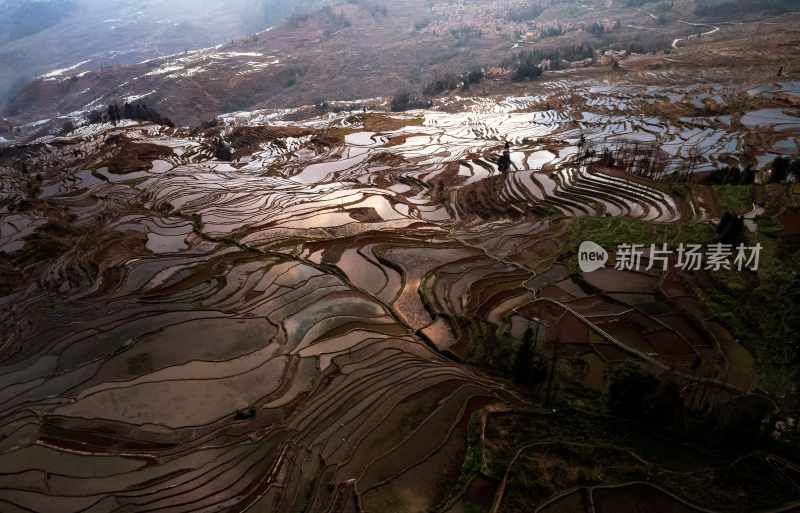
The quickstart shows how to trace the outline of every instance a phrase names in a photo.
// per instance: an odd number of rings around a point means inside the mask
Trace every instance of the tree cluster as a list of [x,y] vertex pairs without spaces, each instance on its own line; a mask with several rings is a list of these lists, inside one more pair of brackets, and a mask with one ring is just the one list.
[[592,23],[587,29],[587,31],[595,35],[601,35],[605,33],[605,27],[601,24],[597,22]]
[[484,72],[480,69],[475,69],[465,73],[461,76],[463,83],[464,89],[468,89],[471,85],[477,85],[483,80],[484,76]]
[[483,70],[477,69],[457,75],[449,72],[441,75],[429,82],[423,88],[423,94],[429,96],[435,96],[441,93],[453,90],[458,88],[469,89],[470,86],[479,84],[484,78]]
[[551,26],[547,27],[541,31],[540,36],[541,39],[552,37],[556,37],[562,35],[566,32],[562,26],[558,25],[559,26]]
[[[753,447],[763,440],[766,433],[767,421],[773,412],[769,400],[760,396],[741,396],[713,406],[706,405],[706,412],[690,412],[687,408],[679,386],[668,378],[659,378],[645,372],[634,364],[626,364],[612,371],[608,395],[608,406],[610,413],[623,418],[633,419],[669,430],[682,432],[698,442],[732,448]],[[688,389],[690,402],[702,401],[707,392],[708,385],[697,383]],[[701,362],[699,358],[693,367],[696,372]]]
[[105,118],[103,112],[99,110],[95,110],[90,112],[87,116],[87,122],[90,124],[99,124],[104,122]]
[[593,46],[587,43],[549,50],[538,49],[514,55],[511,59],[503,62],[502,66],[518,70],[521,64],[528,66],[534,65],[538,67],[542,61],[549,60],[551,69],[560,69],[563,65],[564,61],[570,62],[593,58],[595,52]]
[[717,232],[720,242],[724,244],[729,244],[734,247],[744,242],[744,222],[741,217],[726,211],[717,226]]
[[706,177],[705,182],[710,185],[742,185],[753,184],[755,179],[755,172],[750,166],[742,170],[737,166],[729,166],[722,169],[718,169],[713,171]]
[[800,182],[800,159],[794,159],[793,161],[785,157],[778,157],[773,162],[771,167],[770,182],[775,183],[784,183],[788,181]]
[[522,53],[517,56],[517,61],[512,78],[517,81],[532,80],[540,77],[543,73],[540,67],[541,59],[538,59],[534,52],[528,52],[526,53]]
[[609,46],[615,49],[625,50],[629,55],[634,53],[639,54],[646,54],[669,50],[672,43],[672,35],[667,33],[655,32],[648,32],[646,33],[637,33],[627,40],[614,43],[609,42]]
[[214,138],[213,145],[212,144],[214,158],[218,160],[229,162],[233,160],[233,151],[231,147],[225,143],[225,141],[220,137]]
[[582,44],[570,46],[571,47],[560,48],[549,56],[550,60],[561,61],[563,60],[572,62],[586,59],[594,57],[595,51],[591,44],[587,43],[582,43]]
[[533,388],[544,383],[551,373],[545,355],[537,348],[537,333],[531,325],[519,340],[508,332],[508,326],[497,326],[489,322],[473,319],[461,319],[458,325],[467,340],[467,349],[463,357],[466,362],[489,370],[494,374],[502,376],[523,387]]
[[[115,102],[109,105],[106,112],[106,119],[116,126],[123,119],[153,123],[170,127],[175,127],[174,123],[167,117],[163,116],[153,109],[142,103],[126,103],[122,106]],[[96,111],[90,114],[89,119],[90,124],[102,119],[102,114],[98,115]]]
[[626,418],[631,418],[654,423],[670,422],[682,418],[684,411],[684,406],[677,386],[670,382],[663,382],[634,365],[626,365],[614,371],[609,389],[608,408],[612,414]]
[[548,366],[544,356],[536,350],[536,334],[530,326],[526,331],[518,348],[512,358],[512,367],[511,372],[513,381],[518,384],[529,387],[538,385],[544,382],[548,375]]
[[444,92],[449,91],[457,88],[461,82],[459,77],[452,73],[446,73],[441,75],[430,82],[423,87],[423,95],[434,96]]
[[408,91],[404,90],[394,94],[391,102],[390,107],[393,112],[399,112],[421,108],[427,108],[433,105],[431,101],[417,96]]
[[75,130],[76,128],[73,122],[71,120],[66,122],[62,125],[61,131],[61,135],[67,135]]

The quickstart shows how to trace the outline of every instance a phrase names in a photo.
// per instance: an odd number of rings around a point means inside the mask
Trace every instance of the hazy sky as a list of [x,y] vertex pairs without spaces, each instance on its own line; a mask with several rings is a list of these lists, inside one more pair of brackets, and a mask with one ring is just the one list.
[[108,64],[127,64],[169,53],[226,42],[263,29],[272,21],[272,14],[299,2],[286,0],[0,0],[0,105],[32,78],[55,69],[66,68],[88,60],[81,70]]

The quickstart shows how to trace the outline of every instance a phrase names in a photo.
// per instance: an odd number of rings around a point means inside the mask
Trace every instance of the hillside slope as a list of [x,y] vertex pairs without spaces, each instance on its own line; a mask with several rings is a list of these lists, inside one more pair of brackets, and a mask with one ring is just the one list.
[[[141,100],[182,125],[197,124],[221,113],[308,104],[321,100],[387,97],[401,90],[422,91],[425,85],[448,73],[457,75],[472,69],[506,66],[514,56],[526,51],[563,54],[562,68],[593,65],[606,70],[610,62],[600,58],[607,52],[613,52],[638,70],[663,67],[686,67],[689,74],[674,74],[688,83],[703,81],[717,67],[723,71],[709,79],[733,82],[761,79],[785,66],[784,77],[796,72],[791,16],[778,19],[764,11],[749,14],[749,21],[716,25],[699,14],[696,0],[650,3],[638,8],[628,7],[629,0],[584,2],[540,0],[536,10],[517,0],[486,3],[466,3],[448,0],[403,0],[390,5],[370,0],[350,0],[296,17],[261,33],[223,45],[158,58],[136,64],[87,73],[77,70],[39,79],[22,90],[6,108],[4,115],[19,126],[53,118],[78,118],[109,103]],[[735,77],[736,65],[748,65],[747,72]],[[582,63],[577,55],[588,54],[594,58]],[[723,45],[720,50],[707,51],[708,45]],[[493,91],[504,85],[496,83],[488,87]],[[765,31],[761,21],[770,24],[771,31]],[[741,47],[743,41],[757,49]]]
[[316,0],[293,2],[282,0],[231,0],[224,2],[213,0],[181,0],[166,2],[151,0],[55,0],[44,2],[29,0],[10,0],[0,3],[0,105],[15,95],[26,83],[40,75],[77,74],[84,71],[131,64],[170,53],[227,42],[264,29],[271,23],[279,21],[303,6],[318,4]]

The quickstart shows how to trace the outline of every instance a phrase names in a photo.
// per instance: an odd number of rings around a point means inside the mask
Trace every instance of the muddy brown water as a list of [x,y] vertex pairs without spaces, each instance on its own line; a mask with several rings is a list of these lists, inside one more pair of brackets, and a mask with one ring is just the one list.
[[[347,121],[348,135],[310,142],[321,119],[277,129],[240,131],[234,138],[246,151],[238,162],[215,161],[209,139],[133,126],[1,155],[0,252],[17,279],[0,282],[0,510],[64,513],[122,511],[244,511],[254,505],[264,511],[326,511],[357,499],[380,505],[386,500],[426,508],[440,493],[430,475],[453,476],[460,468],[469,413],[481,404],[519,401],[510,388],[439,353],[460,343],[447,319],[452,317],[514,323],[517,333],[534,317],[547,324],[545,339],[606,362],[631,355],[592,331],[599,324],[669,365],[684,365],[683,356],[691,347],[655,321],[655,316],[694,344],[700,338],[684,310],[650,308],[645,305],[673,300],[658,294],[656,278],[607,269],[571,282],[567,268],[554,260],[568,249],[569,217],[588,215],[625,216],[658,223],[697,221],[683,203],[642,180],[629,180],[574,163],[577,128],[597,128],[595,138],[647,128],[668,140],[694,137],[716,152],[723,141],[638,118],[627,123],[608,114],[579,118],[555,111],[524,112],[530,100],[518,99],[463,113],[432,112]],[[495,153],[505,139],[515,142],[514,172],[498,174]],[[21,158],[42,177],[38,197],[27,199],[32,176],[21,171]],[[490,491],[477,483],[470,493],[482,503]],[[431,483],[410,494],[411,482],[426,479]],[[562,138],[559,151],[543,137]],[[58,222],[64,229],[43,231],[42,226]]]

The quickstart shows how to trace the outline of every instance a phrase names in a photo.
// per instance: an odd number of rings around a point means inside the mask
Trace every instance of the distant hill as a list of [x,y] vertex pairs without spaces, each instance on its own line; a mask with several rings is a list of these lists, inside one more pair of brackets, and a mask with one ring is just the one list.
[[320,0],[170,0],[0,0],[0,106],[37,76],[61,69],[78,72],[134,63],[161,55],[228,42],[259,31],[293,14],[318,4]]
[[[107,31],[82,42],[61,43],[61,35],[87,32],[61,30],[75,19],[87,20],[76,13],[85,5],[101,0],[76,0],[80,5],[61,22],[33,36],[21,39],[29,48],[49,46],[66,54],[37,80],[20,88],[1,112],[16,125],[37,134],[49,118],[55,127],[110,103],[141,100],[180,125],[200,123],[225,112],[306,105],[323,101],[392,96],[400,91],[429,95],[443,94],[459,84],[458,76],[482,68],[492,77],[511,76],[510,70],[524,53],[531,65],[544,65],[548,70],[611,65],[621,56],[662,54],[722,37],[741,38],[740,24],[708,25],[714,21],[701,14],[707,3],[741,0],[531,0],[464,1],[452,0],[337,0],[324,3],[320,0],[236,0],[223,4],[204,0],[213,7],[188,21],[166,23],[175,12],[155,14],[165,3],[152,0],[118,0],[118,19],[97,21],[90,32]],[[751,19],[760,20],[785,0],[757,0],[761,7],[747,12]],[[768,73],[775,74],[785,61],[768,62],[780,54],[775,46],[768,59],[759,56],[757,64],[769,67]],[[686,48],[682,51],[693,58],[718,58]],[[233,40],[222,35],[244,31],[250,34]],[[200,49],[184,52],[196,35]],[[117,44],[133,48],[126,51],[107,50]],[[49,45],[32,41],[38,37],[53,39]],[[132,11],[132,4],[140,4],[147,14]],[[100,58],[84,49],[94,44]],[[199,27],[215,26],[213,36]],[[189,0],[174,0],[172,9]],[[217,12],[219,23],[207,22]],[[148,45],[134,46],[139,41],[150,41]]]

